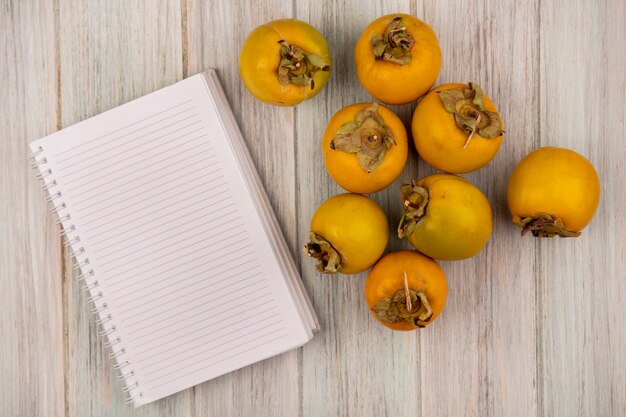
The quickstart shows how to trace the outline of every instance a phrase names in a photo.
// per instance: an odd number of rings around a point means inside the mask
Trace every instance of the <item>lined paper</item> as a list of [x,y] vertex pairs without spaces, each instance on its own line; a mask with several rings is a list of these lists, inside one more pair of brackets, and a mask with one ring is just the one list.
[[293,280],[293,264],[281,259],[280,243],[268,225],[251,181],[244,176],[243,161],[237,158],[227,122],[200,74],[30,144],[33,150],[42,149],[40,171],[49,170],[53,173],[48,180],[50,194],[59,193],[63,206],[59,212],[93,297],[135,404],[144,404],[227,372],[301,345],[311,338],[310,312]]

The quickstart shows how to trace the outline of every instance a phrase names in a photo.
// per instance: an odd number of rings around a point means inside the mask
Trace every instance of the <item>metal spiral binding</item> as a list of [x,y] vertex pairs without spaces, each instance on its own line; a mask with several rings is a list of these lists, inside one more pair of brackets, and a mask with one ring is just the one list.
[[[63,203],[58,206],[52,205],[51,204],[51,209],[50,207],[49,212],[58,212],[58,211],[66,208],[66,204],[64,203]],[[69,245],[70,244],[65,244],[65,247],[68,247]]]
[[123,360],[125,361],[119,362],[115,365],[114,364],[114,369],[120,370],[126,368],[124,367],[130,366],[130,362],[127,360]]
[[94,304],[93,313],[97,315],[96,323],[101,327],[100,335],[106,338],[105,346],[110,349],[110,357],[115,359],[114,368],[119,371],[118,379],[123,382],[123,390],[126,394],[126,403],[129,404],[136,401],[144,396],[140,389],[140,385],[136,378],[130,362],[126,357],[126,349],[114,323],[114,319],[105,300],[106,296],[100,287],[94,271],[90,266],[85,247],[78,245],[81,241],[77,228],[72,222],[72,215],[67,211],[67,206],[60,191],[52,169],[48,164],[48,159],[44,155],[44,150],[41,146],[29,155],[32,168],[39,170],[37,177],[43,182],[41,189],[48,191],[47,201],[51,204],[50,212],[54,212],[59,216],[55,223],[60,226],[60,231],[64,239],[64,248],[70,248],[75,259],[73,270],[80,271],[78,280],[84,282],[84,291],[89,294],[88,298]]
[[62,217],[59,217],[55,223],[55,224],[59,225],[64,222],[71,220],[71,218],[70,214],[68,214]]
[[[79,236],[75,236],[74,238],[69,239],[65,239],[64,243],[64,247],[67,248],[71,246],[72,244],[80,242],[80,238]],[[64,202],[63,204],[63,205],[65,209]]]
[[78,280],[80,281],[84,281],[89,278],[95,275],[93,269],[91,269],[86,272],[81,272],[78,276]]
[[[109,340],[109,341],[105,343],[105,345],[107,348],[111,348],[117,344],[121,343],[121,337],[117,336],[119,337],[115,337],[113,340]],[[118,368],[117,368],[115,369],[120,369]]]

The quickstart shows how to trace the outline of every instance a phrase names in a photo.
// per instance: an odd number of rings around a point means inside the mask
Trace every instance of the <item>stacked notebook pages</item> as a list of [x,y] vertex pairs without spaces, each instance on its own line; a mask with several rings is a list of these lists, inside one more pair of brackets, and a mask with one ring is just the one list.
[[289,251],[214,70],[177,83],[31,143],[33,164],[38,170],[75,259],[114,358],[130,401],[138,407],[215,377],[300,346],[310,340],[318,324]]

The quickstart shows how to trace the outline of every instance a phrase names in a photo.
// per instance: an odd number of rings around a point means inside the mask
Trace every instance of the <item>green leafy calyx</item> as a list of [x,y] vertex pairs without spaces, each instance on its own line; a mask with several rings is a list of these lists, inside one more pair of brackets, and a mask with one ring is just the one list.
[[479,86],[470,82],[467,89],[449,89],[440,91],[439,95],[446,110],[454,115],[454,119],[457,126],[464,131],[468,133],[468,137],[464,145],[465,149],[468,145],[475,134],[487,139],[492,139],[501,136],[504,132],[501,119],[496,112],[491,112],[486,110],[483,99],[483,92]]
[[410,51],[414,44],[414,40],[410,33],[406,30],[406,26],[401,16],[396,16],[388,25],[383,34],[377,34],[372,37],[371,44],[373,53],[376,60],[382,60],[401,65],[409,64],[411,60],[411,55]]
[[403,214],[399,224],[397,232],[400,239],[411,235],[418,223],[425,215],[426,208],[429,200],[429,194],[427,189],[418,185],[417,180],[412,180],[410,184],[403,184],[400,189],[403,207]]
[[399,289],[391,296],[380,299],[371,309],[382,322],[392,324],[400,322],[404,322],[417,327],[423,328],[427,322],[431,320],[433,312],[425,293],[421,290],[416,290],[409,288],[407,276],[405,271],[404,279],[404,287]]
[[378,105],[375,103],[370,106],[356,113],[354,120],[342,124],[336,132],[330,145],[331,149],[356,154],[356,158],[358,163],[362,169],[369,173],[376,169],[382,163],[386,151],[393,145],[395,145],[395,140],[390,128],[385,124],[383,119],[378,112]]
[[570,231],[565,228],[563,222],[559,219],[545,213],[542,213],[537,215],[524,217],[516,216],[513,217],[513,223],[522,228],[521,236],[525,236],[530,231],[534,237],[553,237],[557,235],[561,237],[576,237],[580,236],[581,232]]
[[288,44],[285,40],[280,40],[280,63],[278,69],[278,80],[283,85],[287,85],[292,84],[304,86],[310,86],[311,90],[314,88],[313,74],[318,71],[330,71],[330,65],[326,63],[320,56],[313,54],[307,52],[297,46]]
[[317,270],[322,273],[326,273],[330,274],[339,272],[341,269],[341,257],[338,251],[325,239],[316,233],[310,232],[309,241],[305,246],[304,250],[307,255],[317,260],[316,267]]

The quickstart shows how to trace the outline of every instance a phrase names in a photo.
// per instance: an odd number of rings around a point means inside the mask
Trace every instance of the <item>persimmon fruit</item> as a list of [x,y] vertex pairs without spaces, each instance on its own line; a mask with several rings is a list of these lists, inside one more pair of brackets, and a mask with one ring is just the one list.
[[466,84],[445,84],[437,87],[427,94],[418,105],[414,113],[411,126],[414,144],[421,158],[436,169],[453,174],[466,173],[476,170],[486,165],[494,158],[503,141],[504,127],[497,108],[489,98],[483,94],[482,90],[475,82]]
[[436,81],[441,67],[441,52],[437,38],[432,29],[425,22],[406,14],[396,13],[383,16],[370,23],[364,30],[355,47],[354,56],[358,79],[365,89],[378,100],[388,104],[404,104],[414,101],[425,94]]
[[322,149],[326,168],[329,174],[341,187],[351,192],[364,194],[376,192],[389,186],[402,172],[408,156],[408,145],[406,129],[398,116],[390,110],[375,103],[361,103],[348,106],[340,110],[332,117],[323,136]]
[[365,282],[365,298],[371,313],[381,324],[394,330],[407,331],[428,326],[438,317],[445,305],[448,291],[445,273],[435,261],[416,251],[410,250],[404,250],[386,255],[377,262],[368,275]]
[[398,227],[398,237],[407,239],[421,253],[438,260],[458,260],[473,256],[483,248],[491,236],[492,228],[492,212],[488,200],[480,190],[464,178],[450,174],[434,174],[402,186],[401,191],[404,212]]
[[264,102],[280,106],[291,106],[313,97],[323,88],[329,78],[332,62],[328,43],[319,31],[308,23],[294,19],[280,19],[259,26],[250,33],[245,41],[240,54],[239,63],[240,75],[245,86],[252,95]]
[[530,153],[516,166],[509,180],[507,194],[508,206],[515,224],[522,228],[522,236],[529,232],[536,237],[552,237],[558,235],[562,237],[578,237],[582,230],[592,219],[598,206],[600,197],[600,184],[595,168],[586,158],[571,150],[557,147],[543,147]]
[[310,226],[309,242],[304,247],[305,253],[317,261],[316,266],[317,270],[322,273],[331,273],[356,274],[369,268],[378,260],[385,250],[389,236],[389,226],[385,214],[375,201],[362,195],[346,193],[334,196],[327,200],[317,209],[312,218]]

